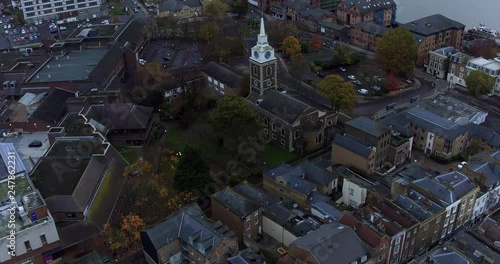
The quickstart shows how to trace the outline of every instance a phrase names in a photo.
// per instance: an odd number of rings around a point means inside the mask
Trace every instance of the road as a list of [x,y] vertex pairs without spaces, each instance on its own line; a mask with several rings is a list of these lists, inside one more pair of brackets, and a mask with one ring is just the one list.
[[[142,23],[146,23],[152,18],[151,16],[144,5],[140,2],[138,1],[134,1],[138,4],[136,5],[134,4],[132,0],[124,0],[122,1],[123,5],[128,6],[131,13],[136,19]],[[139,8],[138,12],[134,13],[134,8]]]

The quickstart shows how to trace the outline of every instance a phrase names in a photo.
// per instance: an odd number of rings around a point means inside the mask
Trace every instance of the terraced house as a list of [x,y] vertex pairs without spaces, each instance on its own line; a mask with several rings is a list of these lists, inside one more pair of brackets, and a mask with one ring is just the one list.
[[395,23],[396,13],[396,3],[392,0],[345,0],[337,5],[336,11],[337,23],[353,26],[363,21],[370,21],[382,26],[390,26]]

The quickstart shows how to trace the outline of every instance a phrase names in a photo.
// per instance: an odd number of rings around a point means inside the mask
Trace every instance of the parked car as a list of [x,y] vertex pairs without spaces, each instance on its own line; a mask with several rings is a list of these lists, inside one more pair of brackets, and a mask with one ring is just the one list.
[[41,141],[35,140],[31,142],[30,142],[28,146],[28,147],[33,148],[41,147],[44,144]]
[[414,82],[410,79],[408,78],[403,81],[408,84],[412,84]]
[[367,95],[368,94],[368,90],[364,89],[358,89],[358,93],[362,95]]
[[146,61],[147,60],[141,59],[139,59],[139,64],[141,65],[145,65]]
[[376,86],[376,85],[371,88],[375,91],[380,91],[383,89],[379,86]]
[[353,84],[359,85],[363,84],[358,80],[355,80],[354,79]]
[[354,75],[350,75],[346,77],[351,80],[356,80],[356,77]]
[[341,70],[339,71],[346,72],[346,69],[343,67],[338,68]]
[[134,8],[134,13],[138,13],[139,11],[139,9],[138,8]]

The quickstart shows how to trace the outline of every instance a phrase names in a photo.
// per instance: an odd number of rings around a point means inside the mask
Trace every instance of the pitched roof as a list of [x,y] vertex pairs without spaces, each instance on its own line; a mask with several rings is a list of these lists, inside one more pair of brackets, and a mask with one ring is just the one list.
[[343,2],[350,8],[354,6],[358,8],[361,13],[366,13],[375,11],[383,9],[391,8],[396,6],[395,2],[392,0],[349,0]]
[[[253,105],[264,110],[268,113],[282,120],[283,120],[289,124],[293,124],[297,119],[308,111],[313,110],[309,106],[283,93],[281,93],[275,90],[271,90],[264,93],[262,97],[258,93],[252,92],[247,98]],[[258,105],[255,104],[259,101]]]
[[293,166],[285,164],[281,164],[264,171],[264,175],[265,175],[273,179],[275,179],[280,176],[282,176],[286,182],[286,186],[287,185],[298,190],[307,194],[318,185],[325,185],[330,183],[338,177],[338,175],[323,169],[316,166],[312,163],[308,161],[304,161],[300,163]]
[[242,82],[243,78],[243,74],[227,64],[215,62],[209,62],[208,64],[202,67],[202,71],[213,78],[219,81],[228,85],[232,88],[236,87]]
[[112,104],[94,105],[90,106],[85,115],[87,119],[92,119],[98,122],[108,130],[119,129],[146,129],[153,114],[154,107],[150,107],[142,106],[131,103],[110,103]]
[[384,216],[386,216],[393,221],[397,223],[404,228],[409,228],[415,225],[417,222],[412,219],[407,217],[402,214],[402,210],[399,209],[390,202],[386,201],[381,201],[374,205]]
[[425,17],[412,21],[402,25],[401,26],[406,28],[412,32],[423,36],[427,36],[451,29],[464,29],[465,25],[453,20],[446,17],[440,14],[435,14],[430,16]]
[[346,212],[339,220],[339,223],[343,224],[352,228],[353,228],[357,235],[371,247],[374,248],[378,246],[382,238],[378,233],[351,213]]
[[346,122],[346,124],[376,137],[379,137],[386,133],[390,131],[390,128],[379,122],[371,119],[367,117],[362,116],[357,118],[356,118]]
[[[351,264],[354,260],[359,260],[364,256],[368,256],[368,252],[363,244],[352,228],[343,225],[335,222],[331,222],[322,226],[306,235],[295,240],[292,244],[309,252],[318,264],[328,264],[332,263],[341,264]],[[328,248],[329,254],[324,254],[324,248]]]
[[384,34],[388,29],[387,27],[380,25],[370,21],[362,21],[356,25],[356,27],[360,27],[364,32],[367,32],[373,34],[377,36],[383,36]]
[[321,20],[324,17],[330,17],[334,14],[332,12],[324,9],[318,8],[317,8],[313,6],[313,7],[305,9],[306,10],[299,10],[299,14],[304,17],[308,17],[311,16],[317,21]]
[[65,103],[69,97],[74,97],[74,93],[62,89],[56,88],[49,94],[33,113],[30,117],[31,119],[35,119],[43,121],[49,124],[56,124],[63,118],[66,113]]
[[252,185],[245,181],[244,181],[239,184],[233,187],[232,190],[247,199],[252,200],[256,203],[260,205],[261,207],[266,208],[275,204],[279,202],[280,201],[276,198],[272,196],[263,190]]
[[500,135],[494,131],[484,126],[478,125],[473,123],[469,123],[471,124],[468,124],[468,135],[469,139],[476,138],[478,138],[482,140],[493,147],[494,148],[499,148],[500,146]]
[[323,214],[330,217],[333,220],[337,221],[341,218],[342,214],[342,212],[336,208],[329,204],[324,202],[320,202],[312,205],[311,208],[317,210]]
[[[157,250],[168,244],[171,240],[179,239],[186,243],[192,243],[198,246],[193,249],[205,256],[210,256],[215,249],[222,243],[224,237],[235,237],[234,232],[230,231],[218,221],[214,223],[208,220],[204,215],[201,209],[195,204],[191,204],[181,209],[180,211],[161,222],[141,232],[141,239],[144,245],[146,240],[151,242],[152,246]],[[205,249],[200,251],[200,248]]]
[[[333,144],[337,145],[358,155],[365,158],[369,157],[369,155],[373,152],[374,152],[373,148],[367,143],[360,140],[354,137],[349,135],[345,135],[337,134],[333,140]],[[333,153],[333,155],[341,155],[341,153]]]
[[167,11],[176,12],[182,10],[185,6],[190,7],[200,7],[202,6],[199,0],[187,0],[183,1],[173,0],[168,0],[159,4],[159,8],[158,6],[160,12]]
[[260,205],[255,202],[244,197],[235,192],[231,188],[227,187],[226,188],[212,195],[213,200],[214,199],[227,208],[232,212],[242,218],[243,218],[254,212],[260,208]]
[[417,106],[410,109],[406,112],[406,116],[413,124],[437,135],[446,138],[444,139],[452,140],[467,131],[467,126],[462,126],[447,119],[437,115],[421,107]]

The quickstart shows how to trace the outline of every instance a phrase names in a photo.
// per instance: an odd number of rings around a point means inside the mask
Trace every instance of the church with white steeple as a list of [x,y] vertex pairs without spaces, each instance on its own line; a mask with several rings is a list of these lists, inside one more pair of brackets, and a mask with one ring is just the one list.
[[250,65],[250,82],[251,91],[258,92],[261,96],[266,90],[273,89],[277,89],[277,59],[275,56],[274,49],[269,45],[267,36],[265,32],[264,19],[261,17],[260,31],[257,43],[251,50]]
[[[324,104],[326,99],[313,90],[308,90],[306,96],[294,89],[301,88],[301,92],[305,91],[299,80],[296,87],[292,87],[287,91],[279,91],[278,84],[278,60],[273,47],[269,45],[265,29],[264,19],[262,17],[256,45],[251,48],[249,61],[250,87],[250,95],[246,98],[251,107],[259,114],[259,120],[263,123],[263,135],[283,148],[292,151],[304,152],[316,150],[326,146],[329,127],[336,123],[336,112]],[[321,103],[315,99],[325,99]]]

